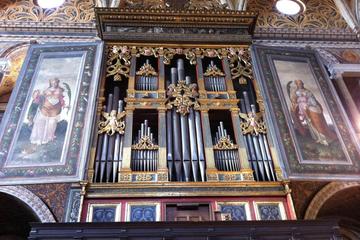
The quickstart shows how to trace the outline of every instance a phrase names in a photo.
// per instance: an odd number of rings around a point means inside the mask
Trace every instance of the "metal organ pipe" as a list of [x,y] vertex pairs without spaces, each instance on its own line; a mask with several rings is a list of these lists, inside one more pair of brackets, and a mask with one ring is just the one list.
[[[188,114],[182,115],[184,114],[177,113],[175,108],[173,108],[167,112],[167,158],[169,170],[169,176],[171,180],[182,181],[205,181],[205,162],[204,145],[202,137],[202,134],[200,113],[191,108]],[[186,85],[191,84],[191,78],[188,76],[185,77],[184,61],[181,59],[177,59],[177,68],[171,68],[171,84],[177,85],[179,81],[185,81]]]
[[[158,81],[158,77],[150,73],[142,73],[142,75],[136,77],[136,90],[147,91],[151,90],[149,91],[157,90]],[[142,68],[144,68],[144,67],[152,72],[154,72],[155,71],[153,67],[151,65],[149,59],[146,59],[146,61]]]
[[149,125],[148,120],[145,120],[144,123],[141,123],[140,128],[136,137],[134,138],[131,158],[132,160],[131,167],[133,171],[157,171],[158,151],[158,147],[155,143],[155,139],[153,138],[153,134]]
[[[171,110],[172,114],[172,120],[173,140],[173,153],[175,166],[176,178],[177,181],[182,181],[182,145],[181,140],[180,123],[179,114],[177,114],[175,109],[174,108]],[[171,83],[173,84],[177,84],[177,68],[171,68]]]
[[[117,182],[116,181],[117,176],[122,164],[123,140],[123,136],[116,132],[115,143],[113,166],[113,182]],[[117,108],[118,113],[122,112],[123,110],[123,102],[124,101],[120,100],[118,102],[118,110]]]
[[[226,91],[226,87],[225,78],[222,74],[219,68],[218,69],[214,62],[215,61],[211,61],[208,67],[207,73],[208,71],[209,73],[209,75],[207,75],[204,77],[205,83],[205,89],[208,91],[216,91],[214,92],[222,91]],[[210,70],[214,70],[211,73],[210,75],[210,71]],[[217,74],[214,74],[215,70]]]
[[[246,138],[247,140],[248,150],[250,150],[251,158],[250,162],[253,169],[254,173],[255,180],[262,181],[275,181],[276,179],[273,167],[272,160],[270,153],[268,149],[268,145],[265,134],[259,134],[258,136],[252,135],[247,134]],[[241,111],[245,113],[256,113],[255,105],[250,104],[248,93],[244,91],[243,94],[245,100],[241,100]]]
[[[108,144],[109,140],[109,135],[106,134],[104,135],[103,144],[101,158],[101,165],[100,178],[100,182],[103,182],[103,178],[105,177],[105,171],[107,159]],[[108,100],[106,108],[106,112],[109,113],[111,112],[113,100],[113,94],[109,94],[108,96]]]
[[[240,171],[240,167],[239,158],[237,147],[233,142],[231,138],[224,126],[223,122],[220,122],[218,128],[217,126],[217,131],[215,134],[214,143],[215,147],[214,152],[215,160],[215,164],[218,170],[221,171]],[[228,147],[226,148],[221,148],[221,142],[225,142]]]

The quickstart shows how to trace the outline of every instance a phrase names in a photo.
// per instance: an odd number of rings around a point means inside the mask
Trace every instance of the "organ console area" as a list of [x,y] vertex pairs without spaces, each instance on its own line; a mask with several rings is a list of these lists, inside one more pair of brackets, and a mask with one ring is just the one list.
[[252,64],[248,46],[215,46],[207,49],[197,46],[180,46],[152,45],[148,47],[143,45],[109,44],[106,47],[106,59],[98,99],[96,122],[94,127],[93,148],[89,169],[89,181],[101,184],[135,182],[216,182],[271,181],[281,180],[281,172],[271,140],[267,134],[263,102],[252,71]]

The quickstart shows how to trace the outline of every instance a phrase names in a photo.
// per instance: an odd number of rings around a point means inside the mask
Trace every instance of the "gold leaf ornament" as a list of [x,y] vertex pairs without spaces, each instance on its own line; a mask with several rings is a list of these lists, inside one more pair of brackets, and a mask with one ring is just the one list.
[[131,53],[130,49],[126,46],[112,46],[108,52],[107,71],[107,73],[106,77],[112,76],[114,77],[114,81],[122,81],[123,76],[124,77],[128,78],[129,76],[130,68],[131,60],[130,62],[131,57]]
[[126,112],[124,111],[119,113],[118,114],[116,110],[112,110],[110,113],[104,112],[102,112],[102,116],[106,119],[104,121],[100,121],[98,125],[99,130],[98,131],[99,135],[105,133],[111,136],[115,134],[115,133],[124,134],[125,127],[125,123],[124,118],[126,114]]
[[170,84],[168,88],[167,94],[169,98],[168,99],[167,105],[166,105],[168,109],[172,109],[173,107],[177,108],[176,112],[177,112],[184,116],[188,114],[190,112],[190,108],[193,108],[195,110],[199,110],[200,106],[197,100],[197,99],[199,95],[197,91],[197,84],[188,84],[188,86],[184,80],[179,80],[177,84]]
[[221,137],[213,148],[215,150],[234,150],[238,148],[238,146],[232,142],[229,138],[230,137]]
[[156,150],[160,147],[159,146],[154,144],[149,136],[144,136],[139,139],[139,140],[137,144],[132,145],[132,149],[135,150]]
[[261,134],[265,134],[267,133],[267,129],[265,124],[263,120],[262,119],[262,113],[260,112],[256,113],[254,112],[253,112],[246,113],[239,113],[239,116],[245,121],[241,122],[240,126],[243,134],[252,134],[257,136],[257,135]]

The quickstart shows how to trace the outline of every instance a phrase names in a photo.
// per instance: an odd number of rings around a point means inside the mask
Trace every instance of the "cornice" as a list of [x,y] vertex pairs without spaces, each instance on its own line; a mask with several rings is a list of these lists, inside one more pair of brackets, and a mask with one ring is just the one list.
[[199,10],[171,9],[141,9],[119,8],[96,8],[95,10],[99,35],[103,40],[120,41],[128,40],[149,42],[149,41],[205,42],[249,42],[254,28],[257,14],[253,12],[248,12],[224,10],[211,10],[213,11]]

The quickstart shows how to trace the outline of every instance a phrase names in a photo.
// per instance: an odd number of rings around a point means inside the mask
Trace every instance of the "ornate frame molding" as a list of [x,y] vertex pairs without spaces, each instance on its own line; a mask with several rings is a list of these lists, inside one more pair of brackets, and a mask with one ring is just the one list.
[[37,216],[42,223],[56,222],[54,216],[49,209],[45,203],[37,196],[27,189],[21,186],[0,186],[0,192],[11,195],[12,196],[17,198],[23,202],[30,207]]
[[360,186],[360,182],[332,182],[327,185],[316,194],[314,198],[313,198],[306,211],[304,219],[307,220],[315,220],[321,208],[325,203],[328,200],[334,195],[339,192],[346,189],[354,187]]
[[187,42],[191,43],[196,42],[220,42],[229,43],[250,42],[255,25],[257,13],[226,10],[217,10],[211,11],[182,9],[149,9],[109,8],[96,8],[95,11],[99,35],[104,41],[127,41],[144,42],[150,39],[154,42]]

